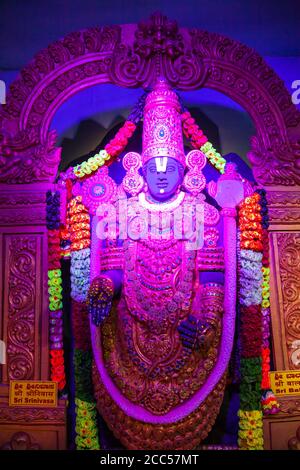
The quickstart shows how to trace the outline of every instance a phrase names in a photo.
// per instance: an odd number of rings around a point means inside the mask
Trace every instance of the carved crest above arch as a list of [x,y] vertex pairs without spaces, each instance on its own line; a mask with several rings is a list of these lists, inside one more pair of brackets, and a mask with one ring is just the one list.
[[218,90],[240,104],[250,115],[256,128],[256,133],[251,142],[249,156],[257,182],[266,185],[300,185],[300,115],[282,81],[266,63],[261,56],[252,49],[225,36],[200,30],[180,28],[176,21],[172,21],[158,12],[139,24],[93,28],[72,33],[50,45],[36,55],[31,63],[22,70],[19,77],[11,85],[6,104],[2,106],[0,113],[0,182],[11,183],[25,183],[43,181],[54,182],[60,157],[60,148],[56,147],[56,133],[48,129],[56,111],[68,98],[87,87],[102,83],[107,83],[128,87],[150,87],[159,76],[163,76],[171,85],[179,90],[194,90],[205,87]]

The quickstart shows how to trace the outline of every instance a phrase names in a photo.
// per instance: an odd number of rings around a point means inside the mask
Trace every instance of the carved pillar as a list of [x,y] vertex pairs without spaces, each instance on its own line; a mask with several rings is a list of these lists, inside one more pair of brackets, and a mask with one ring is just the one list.
[[[21,427],[28,430],[30,436],[38,442],[40,433],[50,421],[53,432],[59,434],[60,439],[52,438],[56,448],[65,448],[65,402],[61,400],[58,409],[8,408],[8,392],[10,380],[49,380],[48,316],[47,277],[47,239],[45,199],[45,192],[54,185],[37,183],[30,185],[0,185],[0,259],[1,263],[0,276],[0,309],[1,313],[0,322],[0,338],[6,345],[6,363],[0,367],[0,448]],[[53,448],[47,446],[47,438],[43,444],[43,448]],[[34,418],[39,411],[39,418],[36,424]],[[52,414],[60,417],[51,419]]]
[[[291,369],[300,370],[300,187],[290,187],[286,188],[272,187],[267,193],[269,205],[270,223],[271,293],[271,310],[274,368],[278,370],[287,370]],[[290,449],[290,443],[300,425],[300,398],[291,396],[280,399],[281,411],[278,415],[266,418],[264,422],[266,446],[269,449]]]

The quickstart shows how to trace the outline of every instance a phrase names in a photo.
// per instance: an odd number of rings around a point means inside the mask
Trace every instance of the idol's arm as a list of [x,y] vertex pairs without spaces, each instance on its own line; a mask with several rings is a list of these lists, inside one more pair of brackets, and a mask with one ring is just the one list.
[[113,298],[119,296],[121,291],[123,275],[123,256],[122,244],[116,240],[111,240],[107,239],[103,240],[97,236],[97,228],[98,218],[94,217],[92,223],[91,265],[91,282],[87,299],[87,303],[93,324],[100,326],[110,313],[112,304]]

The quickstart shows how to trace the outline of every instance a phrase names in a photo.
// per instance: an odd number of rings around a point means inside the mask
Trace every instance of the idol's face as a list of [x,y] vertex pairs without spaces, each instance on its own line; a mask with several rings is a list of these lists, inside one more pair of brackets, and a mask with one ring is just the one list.
[[144,169],[144,174],[150,194],[155,200],[162,201],[168,200],[170,198],[175,194],[178,187],[182,182],[183,174],[183,169],[180,163],[172,158],[166,157],[155,157],[148,161]]

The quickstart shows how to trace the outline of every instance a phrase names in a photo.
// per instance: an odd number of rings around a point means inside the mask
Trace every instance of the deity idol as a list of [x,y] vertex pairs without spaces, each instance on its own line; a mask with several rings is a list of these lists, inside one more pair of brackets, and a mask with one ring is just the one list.
[[235,199],[231,196],[239,179],[230,164],[214,189],[221,211],[206,202],[202,192],[206,184],[202,170],[207,161],[205,155],[196,149],[184,155],[182,130],[178,97],[162,80],[146,98],[144,113],[142,155],[132,152],[124,156],[123,163],[127,173],[120,188],[115,188],[115,209],[110,220],[116,218],[116,224],[108,223],[107,230],[99,230],[99,225],[107,213],[100,208],[93,220],[91,282],[88,298],[93,351],[95,363],[93,377],[98,409],[109,427],[127,449],[195,449],[207,435],[213,425],[221,405],[225,388],[227,369],[233,341],[235,312],[236,278],[236,258]]

